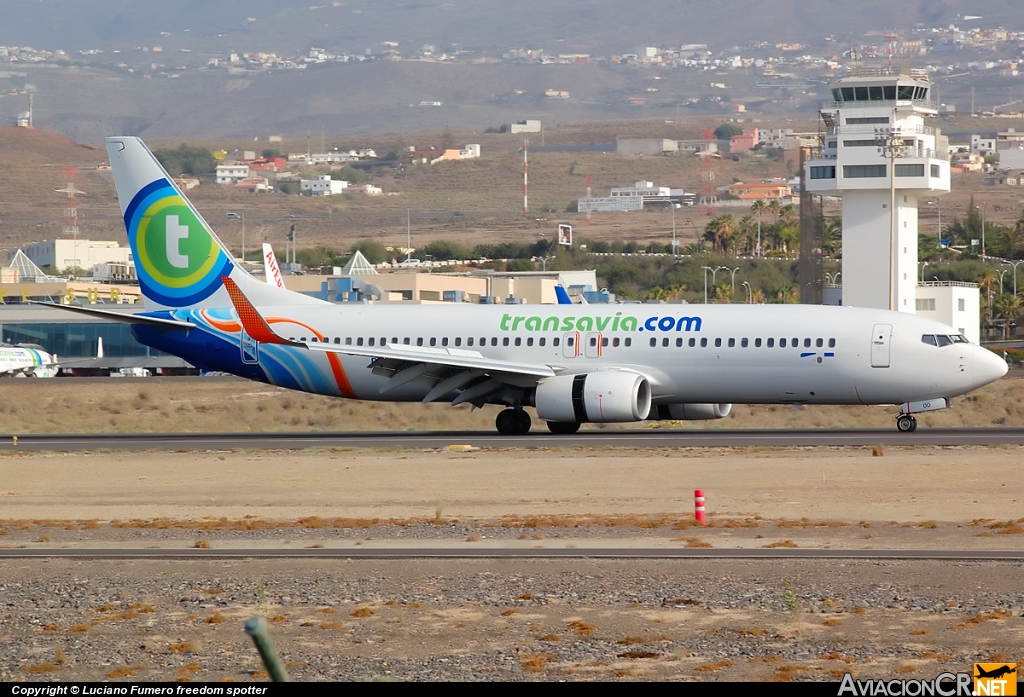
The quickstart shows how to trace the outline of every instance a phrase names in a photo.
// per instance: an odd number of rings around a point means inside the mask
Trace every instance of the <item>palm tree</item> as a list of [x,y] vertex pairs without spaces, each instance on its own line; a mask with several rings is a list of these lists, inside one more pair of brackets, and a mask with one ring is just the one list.
[[778,199],[773,199],[767,203],[767,209],[777,218],[779,217],[780,211],[782,207],[781,201]]
[[762,214],[768,209],[768,203],[763,199],[758,199],[751,204],[751,212],[757,216],[757,238],[756,255],[760,256],[762,251],[761,248],[761,220]]
[[738,239],[742,244],[742,252],[755,250],[755,240],[754,236],[755,230],[755,224],[751,215],[745,215],[739,219],[737,226]]
[[840,257],[842,249],[842,220],[840,216],[824,217],[821,222],[822,242],[822,246],[829,254],[833,258]]
[[979,288],[983,289],[987,298],[987,307],[986,318],[991,320],[992,310],[992,291],[994,287],[998,285],[999,280],[997,275],[992,270],[986,270],[978,277],[978,284]]
[[1010,293],[1006,293],[997,297],[993,306],[995,316],[1003,321],[1002,331],[1004,340],[1008,340],[1011,323],[1015,323],[1022,313],[1021,298]]

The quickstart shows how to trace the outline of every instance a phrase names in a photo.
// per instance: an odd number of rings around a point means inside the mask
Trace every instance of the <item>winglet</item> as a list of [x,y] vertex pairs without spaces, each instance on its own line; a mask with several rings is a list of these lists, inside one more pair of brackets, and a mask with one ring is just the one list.
[[236,283],[230,277],[224,276],[222,281],[235,309],[244,330],[251,338],[259,342],[270,344],[301,345],[285,339],[277,335],[242,292]]

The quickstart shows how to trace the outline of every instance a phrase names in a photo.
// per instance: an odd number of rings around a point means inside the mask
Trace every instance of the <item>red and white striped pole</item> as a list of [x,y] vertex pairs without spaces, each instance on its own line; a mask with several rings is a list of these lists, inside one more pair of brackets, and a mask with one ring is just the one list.
[[523,148],[524,158],[523,183],[524,197],[524,214],[528,214],[528,139],[525,139]]
[[705,501],[704,492],[701,488],[694,491],[695,507],[695,521],[701,525],[705,524]]

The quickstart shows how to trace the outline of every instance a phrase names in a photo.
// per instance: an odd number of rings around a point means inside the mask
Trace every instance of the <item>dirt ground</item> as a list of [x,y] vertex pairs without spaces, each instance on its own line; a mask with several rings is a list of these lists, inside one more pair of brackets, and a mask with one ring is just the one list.
[[[1024,636],[1018,562],[738,560],[341,560],[185,561],[9,560],[0,567],[0,679],[247,680],[266,678],[241,627],[246,617],[263,614],[296,679],[523,680],[839,680],[846,671],[858,678],[931,678],[943,670],[966,671],[976,659],[1013,660]],[[874,456],[871,448],[618,450],[608,449],[246,452],[57,454],[5,452],[0,459],[0,547],[286,547],[745,547],[971,549],[1019,549],[1022,540],[1020,447],[899,447]],[[692,490],[706,492],[710,524],[692,525]]]

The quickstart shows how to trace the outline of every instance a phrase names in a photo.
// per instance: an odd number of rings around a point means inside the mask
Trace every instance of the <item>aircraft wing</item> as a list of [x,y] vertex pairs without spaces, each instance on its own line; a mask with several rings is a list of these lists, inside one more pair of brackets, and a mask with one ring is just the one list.
[[113,321],[132,324],[145,324],[166,327],[193,328],[197,326],[190,322],[176,319],[155,317],[137,314],[128,315],[112,311],[85,307],[77,305],[68,305],[37,301],[30,301],[31,304],[47,306]]
[[298,342],[281,336],[275,332],[232,280],[224,276],[223,281],[244,329],[251,338],[261,343],[284,345],[315,351],[368,357],[376,374],[389,375],[391,379],[380,389],[383,394],[418,378],[431,379],[435,386],[422,401],[429,402],[458,389],[467,387],[452,404],[477,401],[498,390],[505,384],[531,384],[541,378],[555,376],[556,368],[543,364],[525,363],[486,358],[476,351],[451,348],[432,348],[404,345],[388,345],[377,347],[362,347],[314,342]]

